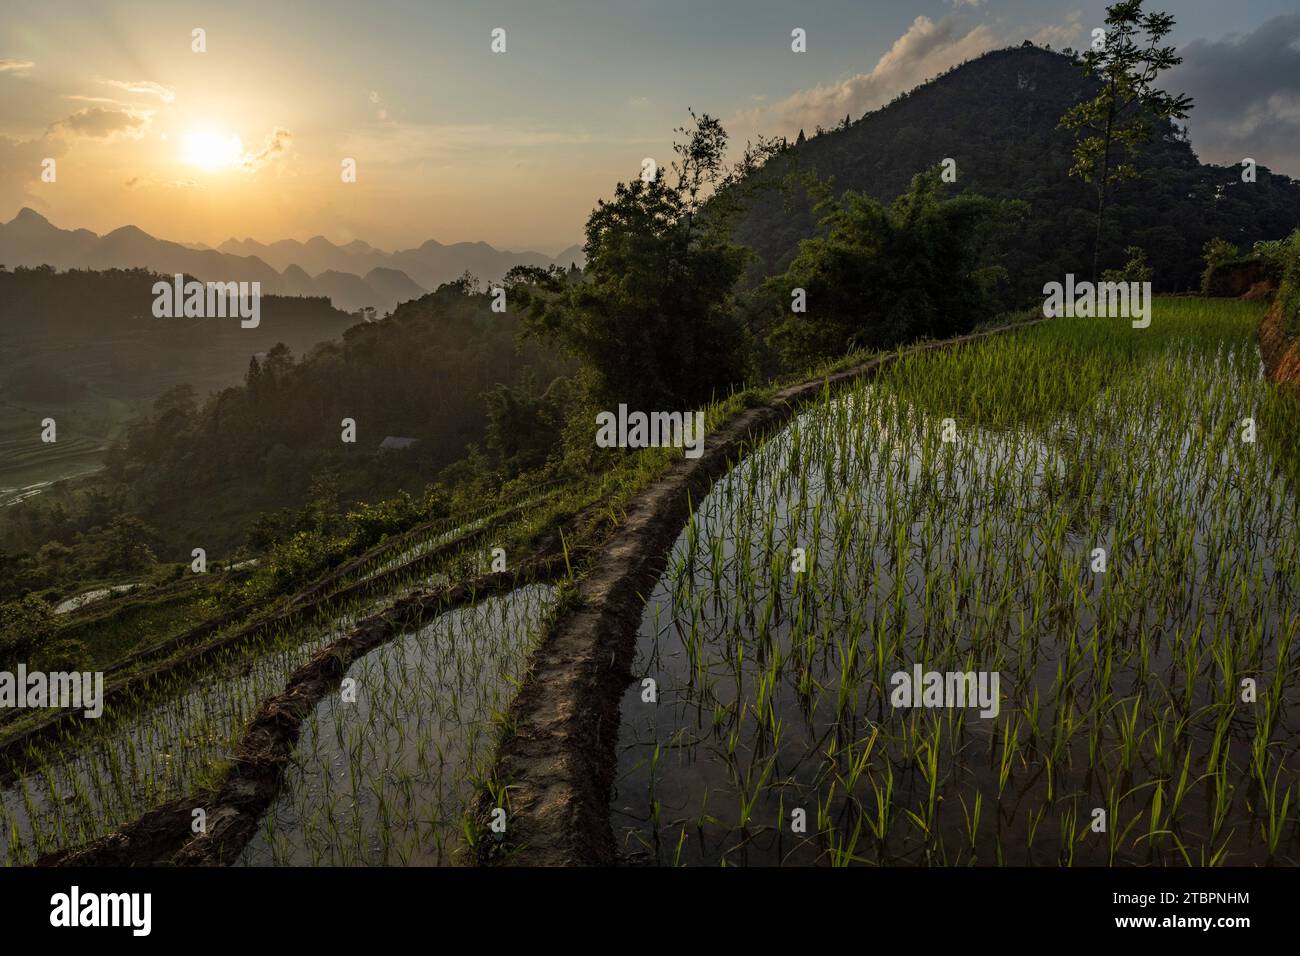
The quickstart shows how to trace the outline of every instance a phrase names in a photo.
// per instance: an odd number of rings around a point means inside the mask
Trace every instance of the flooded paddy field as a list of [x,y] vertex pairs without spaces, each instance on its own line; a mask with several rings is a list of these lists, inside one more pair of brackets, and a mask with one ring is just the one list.
[[28,863],[46,853],[81,845],[104,835],[155,806],[188,793],[216,776],[261,700],[280,689],[290,674],[352,625],[354,612],[317,627],[269,636],[267,640],[229,649],[198,673],[169,676],[160,685],[125,700],[108,702],[101,718],[81,721],[58,739],[34,743],[20,766],[10,769],[0,787],[0,866]]
[[323,699],[307,721],[276,800],[239,862],[244,865],[448,865],[462,862],[476,835],[470,807],[482,787],[490,787],[488,776],[501,719],[523,675],[537,635],[555,594],[552,586],[537,584],[444,613],[431,623],[394,640],[354,663],[345,676],[342,690]]
[[[634,675],[623,702],[611,823],[624,860],[634,863],[718,865],[1291,864],[1300,858],[1300,719],[1295,702],[1300,680],[1300,526],[1297,522],[1297,415],[1262,377],[1254,333],[1260,311],[1248,303],[1159,300],[1150,329],[1108,320],[1059,320],[963,348],[910,356],[803,413],[715,485],[680,536],[642,616]],[[992,701],[945,697],[942,688],[994,692]],[[928,674],[964,676],[923,694]]]

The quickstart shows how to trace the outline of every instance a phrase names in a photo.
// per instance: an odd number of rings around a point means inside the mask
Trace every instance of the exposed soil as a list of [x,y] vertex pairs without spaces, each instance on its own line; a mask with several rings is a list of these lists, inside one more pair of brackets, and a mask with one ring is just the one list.
[[1263,263],[1256,260],[1243,260],[1222,264],[1213,270],[1205,294],[1215,297],[1239,297],[1244,295],[1255,286],[1262,283],[1275,285],[1269,276]]
[[1300,338],[1288,336],[1286,318],[1283,314],[1281,299],[1275,301],[1258,329],[1258,340],[1267,375],[1271,381],[1289,384],[1300,392]]
[[[223,780],[213,791],[197,793],[154,808],[114,833],[86,845],[50,854],[37,861],[37,866],[228,865],[237,858],[270,805],[307,717],[324,697],[338,687],[351,664],[379,646],[453,608],[469,604],[483,596],[553,577],[565,569],[564,556],[544,553],[518,565],[513,571],[495,573],[425,592],[418,592],[363,620],[293,673],[281,693],[263,702],[242,737]],[[202,808],[206,816],[206,831],[197,835],[192,830],[195,808]]]
[[508,787],[506,852],[493,852],[482,861],[541,866],[608,865],[615,860],[615,843],[609,819],[609,798],[615,772],[620,699],[627,684],[645,598],[665,568],[668,554],[695,503],[765,435],[789,420],[799,405],[884,366],[901,355],[954,346],[1036,323],[1030,322],[927,344],[873,359],[837,373],[783,389],[766,404],[743,411],[707,437],[705,451],[698,459],[683,458],[630,504],[621,527],[594,556],[591,571],[579,582],[577,600],[557,618],[536,649],[530,673],[509,711],[514,733],[500,746],[495,773],[498,785]]

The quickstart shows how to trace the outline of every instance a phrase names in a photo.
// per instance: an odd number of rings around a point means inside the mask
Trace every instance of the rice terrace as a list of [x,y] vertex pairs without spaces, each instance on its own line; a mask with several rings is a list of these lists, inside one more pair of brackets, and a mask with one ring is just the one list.
[[[120,0],[58,17],[30,2],[0,11],[0,354],[0,878],[19,924],[167,936],[196,927],[183,900],[231,901],[268,920],[301,898],[328,939],[345,913],[421,913],[453,872],[475,896],[508,898],[516,869],[608,868],[610,895],[676,868],[852,868],[873,902],[911,926],[948,898],[1063,929],[1247,929],[1286,914],[1275,874],[1300,862],[1300,177],[1300,134],[1282,77],[1300,76],[1300,14],[1273,0],[1245,3],[1235,20],[1148,0],[1096,4],[814,2],[807,8],[555,3],[318,9]],[[430,870],[416,888],[390,874]]]

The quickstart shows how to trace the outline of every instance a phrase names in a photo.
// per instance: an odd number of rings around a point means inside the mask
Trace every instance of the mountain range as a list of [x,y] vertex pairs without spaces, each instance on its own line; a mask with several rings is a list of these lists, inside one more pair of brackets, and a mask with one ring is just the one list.
[[357,239],[340,247],[319,235],[305,242],[287,239],[265,245],[252,239],[228,240],[215,249],[157,238],[130,224],[101,236],[87,229],[61,229],[30,208],[23,208],[11,221],[0,225],[0,262],[9,267],[50,265],[58,269],[146,268],[163,274],[183,273],[207,281],[260,281],[263,294],[329,298],[333,306],[351,313],[370,305],[381,315],[391,312],[399,303],[417,298],[468,271],[485,280],[501,278],[512,266],[583,263],[581,248],[574,245],[553,259],[540,253],[499,250],[483,242],[445,245],[431,239],[415,249],[385,252]]

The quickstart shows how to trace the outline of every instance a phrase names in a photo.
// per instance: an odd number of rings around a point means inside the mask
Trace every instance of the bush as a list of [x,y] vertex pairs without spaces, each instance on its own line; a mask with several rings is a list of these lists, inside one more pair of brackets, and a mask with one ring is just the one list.
[[1104,282],[1111,282],[1140,283],[1152,281],[1154,271],[1148,262],[1146,252],[1138,246],[1128,246],[1125,251],[1127,258],[1125,265],[1119,269],[1107,270],[1103,273],[1102,278]]
[[1300,228],[1296,228],[1286,239],[1281,241],[1274,253],[1276,265],[1281,271],[1281,279],[1274,307],[1279,310],[1283,318],[1283,326],[1292,338],[1300,337]]
[[59,628],[51,605],[36,595],[28,595],[20,599],[0,604],[0,660],[8,660],[28,653],[49,641]]
[[360,504],[346,515],[352,530],[352,541],[361,548],[368,548],[388,536],[400,533],[432,515],[405,491],[400,491],[395,497],[372,504]]
[[287,593],[340,563],[344,553],[341,543],[319,531],[299,531],[287,540],[276,545],[267,558],[267,565],[274,593]]
[[[937,172],[915,176],[909,191],[888,207],[862,193],[846,192],[838,201],[827,199],[818,206],[829,234],[801,242],[800,251],[785,274],[769,279],[762,288],[783,314],[767,337],[791,365],[802,366],[860,348],[884,348],[921,337],[943,338],[969,331],[996,313],[991,291],[1002,270],[982,265],[984,243],[1003,206],[982,196],[941,197],[943,185]],[[806,313],[792,312],[792,291],[804,289]]]
[[1235,245],[1217,237],[1206,244],[1204,254],[1206,265],[1202,275],[1201,290],[1203,295],[1219,297],[1237,297],[1245,294],[1258,283],[1269,282],[1275,285],[1281,281],[1287,269],[1287,251],[1292,240],[1286,239],[1256,242],[1249,254],[1245,254]]

